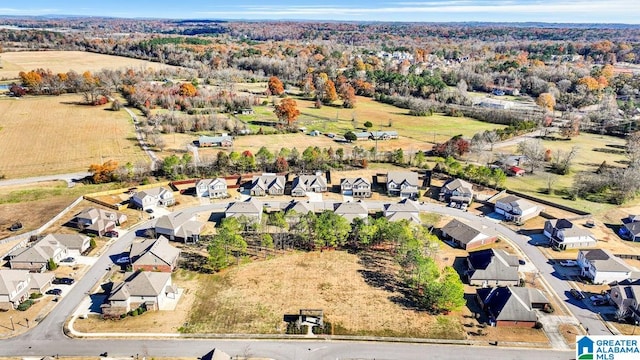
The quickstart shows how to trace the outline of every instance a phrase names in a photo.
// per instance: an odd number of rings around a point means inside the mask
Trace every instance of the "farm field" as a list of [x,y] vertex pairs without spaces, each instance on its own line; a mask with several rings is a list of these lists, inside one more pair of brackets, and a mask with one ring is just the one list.
[[66,72],[73,70],[80,74],[86,71],[96,72],[102,69],[110,69],[114,70],[127,68],[146,69],[151,68],[156,69],[167,68],[172,66],[157,63],[124,57],[91,53],[80,51],[24,51],[22,52],[5,52],[0,56],[2,67],[0,70],[0,79],[4,80],[17,79],[19,71],[28,71],[40,68],[51,70],[53,73]]
[[[603,161],[612,166],[623,166],[627,158],[621,150],[625,145],[625,139],[595,134],[583,133],[569,140],[543,140],[543,148],[552,150],[555,155],[557,150],[568,152],[574,145],[579,149],[573,164],[571,173],[563,176],[557,175],[551,175],[555,182],[552,187],[553,193],[548,195],[541,192],[547,188],[548,173],[540,170],[533,174],[528,173],[523,177],[507,177],[506,187],[511,190],[523,192],[564,205],[597,214],[605,212],[617,206],[609,204],[591,202],[581,199],[573,201],[566,198],[565,191],[571,189],[576,173],[587,171],[595,172]],[[517,146],[499,149],[501,152],[513,154],[517,153]]]
[[129,162],[149,161],[137,144],[133,127],[129,117],[125,111],[114,112],[109,110],[109,105],[97,106],[76,105],[81,99],[81,95],[71,94],[60,96],[46,96],[17,98],[0,98],[0,111],[3,115],[0,121],[0,174],[8,178],[18,178],[69,172],[86,171],[91,164],[114,160],[121,164]]

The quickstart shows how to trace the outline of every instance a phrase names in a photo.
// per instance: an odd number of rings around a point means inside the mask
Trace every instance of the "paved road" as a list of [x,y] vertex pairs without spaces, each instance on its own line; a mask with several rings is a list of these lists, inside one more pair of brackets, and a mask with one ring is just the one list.
[[43,176],[26,178],[14,179],[0,180],[0,187],[4,186],[19,185],[35,183],[39,182],[61,180],[66,181],[71,187],[74,182],[82,179],[92,174],[88,172],[78,172],[76,173],[72,173],[52,175]]
[[[276,359],[343,359],[347,358],[370,359],[413,359],[424,358],[427,353],[430,358],[445,359],[487,359],[491,358],[510,359],[570,359],[574,357],[574,351],[558,351],[534,349],[523,349],[450,345],[363,342],[349,341],[223,340],[166,339],[159,340],[93,339],[69,339],[62,332],[63,325],[68,316],[73,313],[83,299],[100,281],[115,257],[127,250],[137,231],[154,225],[155,219],[136,226],[114,242],[50,313],[32,330],[18,337],[0,341],[0,356],[39,355],[96,355],[106,351],[111,355],[123,355],[146,354],[152,356],[201,356],[213,348],[218,347],[228,353],[235,355],[250,354],[254,356],[270,357]],[[526,239],[501,225],[495,225],[497,231],[510,238],[514,238],[534,264],[546,264],[546,260],[538,249],[526,243]],[[431,204],[421,205],[421,210],[428,211],[465,218],[477,218],[471,214],[459,210]],[[215,203],[182,210],[194,213],[204,211],[221,211],[227,204]],[[599,324],[595,323],[586,325],[591,329],[597,329]],[[494,222],[480,218],[490,226],[494,226]],[[369,202],[373,206],[381,206],[382,202]],[[280,202],[266,201],[276,206]]]

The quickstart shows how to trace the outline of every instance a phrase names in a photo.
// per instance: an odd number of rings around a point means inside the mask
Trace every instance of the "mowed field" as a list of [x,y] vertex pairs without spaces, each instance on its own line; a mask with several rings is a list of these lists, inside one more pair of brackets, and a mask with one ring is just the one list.
[[115,112],[108,110],[109,105],[97,106],[75,105],[82,98],[78,94],[72,95],[28,97],[18,99],[12,98],[0,98],[0,155],[0,174],[8,178],[15,178],[81,171],[86,171],[91,164],[104,162],[111,159],[123,164],[127,162],[149,161],[137,144],[133,126],[125,110]]
[[17,79],[19,71],[27,71],[34,70],[39,68],[48,69],[55,73],[66,72],[73,70],[80,74],[86,71],[96,72],[102,69],[110,69],[114,70],[127,68],[142,69],[146,69],[150,68],[157,69],[170,67],[171,66],[158,63],[124,57],[91,53],[79,51],[27,51],[23,52],[5,52],[0,55],[0,80]]

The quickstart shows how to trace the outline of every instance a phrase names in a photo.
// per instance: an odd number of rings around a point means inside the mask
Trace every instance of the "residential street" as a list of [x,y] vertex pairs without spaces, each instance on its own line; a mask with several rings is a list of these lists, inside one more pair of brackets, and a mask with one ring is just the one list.
[[[1,341],[0,356],[33,355],[96,355],[106,351],[110,354],[124,355],[147,354],[154,356],[201,356],[216,346],[231,354],[247,353],[279,359],[323,359],[332,358],[387,359],[412,359],[423,358],[426,352],[439,359],[485,359],[495,357],[503,359],[571,359],[574,351],[557,351],[534,349],[513,349],[488,346],[481,347],[458,345],[362,342],[352,341],[228,340],[158,339],[131,340],[113,339],[96,340],[67,338],[63,333],[62,328],[65,321],[106,273],[108,267],[112,265],[112,259],[127,250],[135,235],[135,231],[153,226],[154,220],[150,220],[135,227],[115,241],[105,252],[45,319],[29,332],[18,337]],[[463,218],[479,220],[488,226],[494,226],[499,233],[512,240],[522,249],[529,261],[537,266],[542,276],[568,305],[571,310],[592,334],[608,334],[607,328],[586,309],[582,309],[566,300],[565,292],[569,291],[569,285],[553,275],[553,268],[537,248],[527,244],[528,238],[517,234],[506,227],[486,218],[479,218],[469,213],[456,209],[434,204],[422,204],[420,210]],[[226,203],[215,203],[182,210],[193,213],[208,211],[224,211]],[[382,202],[367,202],[372,207],[382,206]],[[272,206],[279,206],[281,202],[267,201]]]

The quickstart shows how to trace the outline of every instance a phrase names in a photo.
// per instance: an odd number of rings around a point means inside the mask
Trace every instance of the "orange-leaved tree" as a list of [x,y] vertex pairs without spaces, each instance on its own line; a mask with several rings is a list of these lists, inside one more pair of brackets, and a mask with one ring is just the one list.
[[92,178],[95,183],[104,183],[109,182],[115,179],[116,171],[118,168],[118,163],[113,160],[109,160],[102,164],[93,164],[89,167],[89,171],[93,173]]
[[284,86],[280,79],[279,78],[275,76],[271,76],[269,79],[268,84],[268,91],[270,94],[278,96],[283,94],[284,92]]
[[537,105],[547,110],[548,111],[553,111],[554,108],[556,104],[556,101],[554,95],[550,93],[541,93],[537,99],[536,100]]
[[179,90],[179,94],[183,96],[192,97],[197,95],[197,90],[195,86],[191,83],[182,83],[180,86]]
[[294,99],[288,98],[284,98],[279,104],[275,106],[274,112],[280,121],[286,121],[288,126],[291,126],[300,114],[300,112],[297,108],[297,103]]

